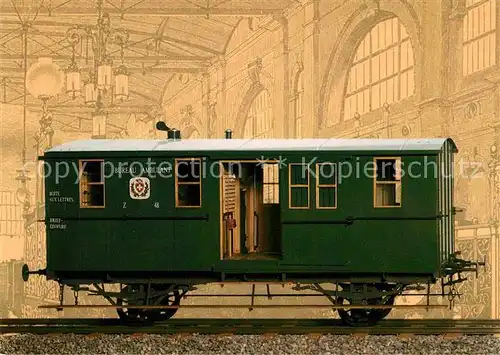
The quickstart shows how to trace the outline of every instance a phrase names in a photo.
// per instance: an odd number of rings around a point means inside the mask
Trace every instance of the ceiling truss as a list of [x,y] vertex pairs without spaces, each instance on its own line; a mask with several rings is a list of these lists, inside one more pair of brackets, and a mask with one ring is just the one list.
[[[106,13],[110,16],[112,28],[123,28],[130,34],[130,39],[124,47],[110,46],[108,53],[113,62],[122,62],[131,74],[130,91],[134,99],[115,107],[117,112],[160,104],[164,87],[178,75],[196,75],[207,71],[214,59],[223,56],[227,43],[240,20],[277,14],[298,0],[97,0],[102,2]],[[73,0],[1,0],[0,8],[0,99],[4,103],[23,104],[31,110],[39,111],[41,103],[26,93],[24,83],[24,71],[41,56],[50,56],[62,68],[67,67],[74,55],[83,73],[90,69],[93,59],[87,42],[73,47],[67,40],[68,30],[74,26],[95,26],[97,19],[97,9],[89,1]],[[52,103],[52,111],[69,118],[71,114],[81,115],[78,119],[89,119],[91,110],[81,101],[64,98]],[[27,41],[27,56],[24,55],[24,45]]]

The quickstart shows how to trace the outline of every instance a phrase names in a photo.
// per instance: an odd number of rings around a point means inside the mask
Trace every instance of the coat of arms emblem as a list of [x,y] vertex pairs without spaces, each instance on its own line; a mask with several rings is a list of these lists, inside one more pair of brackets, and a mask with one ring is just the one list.
[[133,199],[148,199],[150,196],[150,182],[148,178],[140,177],[135,177],[130,179],[130,185],[129,183],[130,189],[129,188],[130,193],[130,197]]

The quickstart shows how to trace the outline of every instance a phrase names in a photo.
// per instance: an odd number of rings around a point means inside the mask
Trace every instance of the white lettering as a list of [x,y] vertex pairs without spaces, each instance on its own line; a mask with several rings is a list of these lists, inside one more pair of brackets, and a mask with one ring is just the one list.
[[49,200],[49,202],[60,203],[72,203],[74,202],[74,198],[72,197],[50,197]]
[[[170,173],[172,169],[170,166],[165,166],[151,167],[149,166],[141,169],[144,173],[148,174],[157,173]],[[126,173],[135,174],[140,170],[135,167],[121,166],[119,166],[115,168],[115,173],[117,174],[121,174]]]
[[49,224],[49,229],[53,230],[56,229],[61,230],[65,230],[67,226],[65,225],[67,224]]
[[120,166],[115,168],[115,173],[120,174],[124,173],[128,173],[130,172],[129,167],[125,166]]
[[65,224],[61,218],[49,218],[49,229],[54,230],[65,230],[67,227],[67,225]]

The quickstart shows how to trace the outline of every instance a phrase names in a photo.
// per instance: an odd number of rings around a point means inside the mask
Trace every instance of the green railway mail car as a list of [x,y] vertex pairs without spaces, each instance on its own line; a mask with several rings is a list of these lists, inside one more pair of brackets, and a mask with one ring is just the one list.
[[[454,247],[453,161],[457,149],[452,139],[217,139],[183,140],[174,129],[166,140],[88,140],[66,143],[46,151],[44,157],[47,245],[47,264],[45,270],[31,271],[24,269],[25,280],[33,272],[78,290],[84,285],[94,285],[97,291],[117,306],[119,314],[125,319],[167,319],[175,313],[182,296],[195,285],[216,282],[290,282],[322,293],[333,301],[343,319],[351,325],[373,323],[385,317],[390,311],[396,296],[421,284],[430,285],[445,277],[450,287],[457,281],[452,278],[459,272],[476,270],[478,264],[458,259]],[[101,285],[107,283],[123,284],[119,294],[106,292]],[[167,309],[131,308],[144,305],[175,306]],[[334,289],[328,290],[319,284],[332,284]]]

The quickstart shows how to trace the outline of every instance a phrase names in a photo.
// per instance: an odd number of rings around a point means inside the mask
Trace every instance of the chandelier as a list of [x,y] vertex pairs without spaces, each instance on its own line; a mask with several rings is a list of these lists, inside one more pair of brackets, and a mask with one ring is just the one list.
[[[98,19],[95,26],[74,26],[67,31],[67,40],[73,50],[71,62],[66,69],[66,93],[75,99],[82,94],[85,104],[94,108],[92,115],[92,138],[106,138],[106,125],[108,114],[107,107],[111,104],[125,101],[129,96],[128,80],[129,74],[124,63],[124,49],[128,41],[129,33],[123,29],[111,29],[110,15],[102,10],[102,0],[97,0]],[[91,60],[91,65],[84,70],[79,68],[76,58],[76,48],[79,43],[86,53],[91,46],[92,58],[87,55],[85,59],[87,63]],[[107,51],[109,44],[115,44],[120,47],[121,61],[113,70],[113,60]],[[82,82],[80,74],[85,71],[89,74]],[[83,91],[81,86],[83,81]]]

